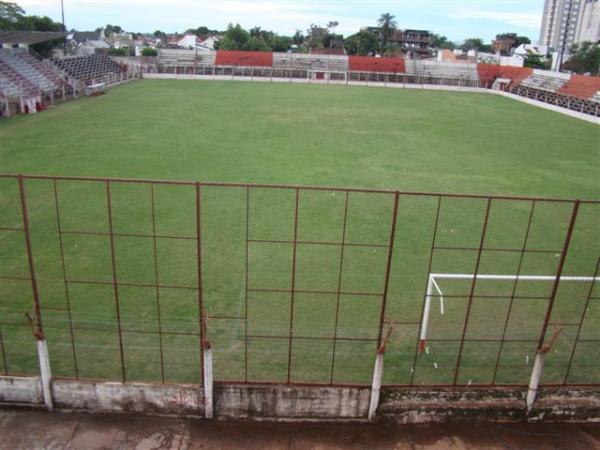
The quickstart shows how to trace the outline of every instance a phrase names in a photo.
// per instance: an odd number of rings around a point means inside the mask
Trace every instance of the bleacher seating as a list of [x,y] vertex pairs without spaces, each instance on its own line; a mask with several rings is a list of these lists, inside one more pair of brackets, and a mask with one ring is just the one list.
[[352,71],[366,72],[385,73],[405,73],[406,69],[405,60],[402,58],[377,58],[371,57],[349,56],[349,70]]
[[95,55],[57,59],[53,60],[57,67],[66,72],[72,77],[79,80],[89,80],[95,78],[99,78],[106,75],[124,73],[125,69],[112,60],[108,55],[96,54]]
[[29,94],[35,91],[46,93],[52,92],[62,87],[63,81],[56,73],[32,56],[26,51],[22,49],[16,49],[12,51],[8,50],[4,50],[0,52],[0,61],[4,66],[3,71],[7,80],[5,84],[7,88],[11,83],[18,87],[23,86],[24,93]]
[[438,79],[443,78],[473,81],[478,81],[477,65],[472,63],[456,63],[418,60],[406,60],[406,73],[415,77],[428,78],[434,78]]
[[479,79],[482,87],[491,87],[493,83],[497,78],[510,79],[511,81],[511,88],[519,86],[522,82],[524,80],[533,74],[533,69],[529,68],[508,66],[504,66],[489,64],[477,64],[477,70]]
[[193,67],[196,65],[215,65],[216,52],[197,52],[194,50],[162,49],[160,49],[158,57],[158,65],[165,67]]
[[218,50],[216,54],[215,64],[219,66],[231,66],[254,67],[273,67],[273,52],[257,51],[228,51]]
[[349,69],[348,57],[343,55],[318,55],[304,54],[282,53],[273,53],[273,68],[278,69],[317,72],[347,72]]
[[38,89],[26,79],[21,76],[0,59],[0,92],[4,97],[11,98],[18,98],[22,96],[31,96],[39,93],[39,89]]
[[594,94],[594,95],[591,99],[592,101],[600,103],[600,91],[599,91]]
[[598,94],[600,91],[600,77],[585,76],[574,74],[567,83],[562,86],[559,91],[560,94],[572,96],[583,99],[594,99],[598,102]]
[[559,91],[568,80],[563,78],[556,77],[549,75],[544,75],[533,73],[532,75],[522,81],[521,85],[543,91],[551,92],[555,93]]

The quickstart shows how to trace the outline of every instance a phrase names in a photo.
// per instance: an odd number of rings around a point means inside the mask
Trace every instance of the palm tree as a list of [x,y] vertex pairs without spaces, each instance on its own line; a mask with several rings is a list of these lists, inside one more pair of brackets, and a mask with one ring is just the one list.
[[394,20],[395,16],[389,13],[382,14],[378,20],[378,24],[380,29],[380,38],[382,42],[382,52],[384,52],[387,45],[388,39],[391,35],[393,31],[397,28],[397,22]]

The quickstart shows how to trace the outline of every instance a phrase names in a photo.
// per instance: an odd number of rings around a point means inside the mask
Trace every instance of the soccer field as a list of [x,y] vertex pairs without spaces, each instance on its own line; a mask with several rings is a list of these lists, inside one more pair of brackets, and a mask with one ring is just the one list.
[[[394,324],[383,380],[388,384],[527,384],[553,282],[444,281],[445,311],[441,314],[437,297],[429,324],[428,353],[415,354],[428,273],[555,275],[573,210],[573,203],[394,194],[390,191],[599,199],[600,127],[497,96],[482,94],[319,85],[145,80],[113,88],[103,97],[78,99],[35,116],[19,116],[0,122],[1,172],[12,173],[241,183],[236,187],[32,179],[25,180],[33,251],[53,371],[57,376],[114,379],[158,381],[199,383],[198,281],[201,277],[208,338],[215,348],[215,376],[219,380],[368,384],[380,328],[383,292],[388,285],[385,325]],[[8,229],[21,227],[17,182],[10,178],[2,180],[0,225],[2,293],[0,300],[3,345],[0,372],[36,373],[35,345],[23,313],[32,309],[23,233]],[[600,377],[598,282],[561,283],[550,322],[563,330],[547,362],[544,383],[597,383]],[[565,266],[565,275],[593,277],[600,253],[600,206],[589,203],[580,206]],[[389,191],[376,193],[336,190],[249,188],[246,183],[375,188]],[[202,268],[198,274],[198,228],[201,233]],[[390,242],[393,246],[388,284],[386,273]]]

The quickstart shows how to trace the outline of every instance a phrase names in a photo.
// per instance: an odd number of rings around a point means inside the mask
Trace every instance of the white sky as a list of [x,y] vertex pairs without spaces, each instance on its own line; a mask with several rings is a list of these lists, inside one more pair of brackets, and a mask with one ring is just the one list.
[[[336,31],[346,35],[354,33],[364,26],[374,26],[380,13],[389,12],[395,15],[400,28],[426,29],[448,36],[451,40],[460,41],[468,37],[481,37],[488,41],[501,32],[515,32],[527,36],[536,42],[539,31],[544,0],[389,0],[362,1],[350,0],[312,0],[290,1],[261,0],[257,1],[225,0],[221,1],[191,0],[64,0],[66,25],[68,29],[91,30],[109,23],[122,26],[126,31],[152,32],[158,29],[168,32],[180,32],[203,25],[217,29],[225,29],[229,22],[238,23],[247,28],[258,26],[284,34],[292,34],[298,29],[305,30],[313,23],[323,25],[334,19],[340,23]],[[19,5],[25,9],[27,14],[46,15],[60,22],[60,0],[16,0]]]

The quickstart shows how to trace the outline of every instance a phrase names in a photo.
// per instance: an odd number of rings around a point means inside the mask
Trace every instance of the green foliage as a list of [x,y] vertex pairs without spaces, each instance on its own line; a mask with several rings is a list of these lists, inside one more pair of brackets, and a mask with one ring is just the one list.
[[523,44],[531,44],[531,40],[528,37],[524,36],[517,36],[516,41],[516,42],[513,47],[514,48],[521,46]]
[[141,53],[142,56],[147,57],[153,57],[158,55],[158,53],[156,49],[152,48],[144,48]]
[[481,38],[467,38],[460,47],[464,51],[475,50],[477,51],[491,53],[492,49],[491,45],[485,44]]
[[121,26],[108,24],[104,27],[100,27],[96,29],[96,32],[101,31],[103,28],[107,36],[113,34],[120,34],[124,32],[124,31]]
[[218,44],[218,50],[248,50],[247,45],[250,38],[250,33],[244,29],[238,24],[234,26],[233,24],[229,24],[227,29],[222,38]]
[[329,34],[329,30],[325,27],[320,26],[312,23],[307,31],[305,42],[309,48],[322,48],[326,47],[325,42],[325,37]]
[[445,36],[437,34],[433,34],[433,47],[440,49],[448,49],[453,50],[456,48],[456,44],[454,42],[447,40],[449,39]]
[[228,28],[225,32],[222,39],[216,45],[217,49],[222,50],[266,51],[275,51],[284,52],[289,49],[291,42],[291,38],[280,36],[271,31],[262,30],[259,26],[247,31],[238,24],[229,24]]
[[109,49],[108,54],[112,56],[131,56],[131,52],[132,50],[128,48],[113,48]]
[[362,29],[359,33],[349,36],[345,41],[345,49],[348,54],[353,55],[365,56],[370,54],[374,54],[377,52],[379,43],[377,38],[374,34]]
[[587,41],[572,46],[571,50],[572,56],[567,62],[563,64],[562,69],[571,71],[580,74],[585,74],[600,75],[600,43],[594,43]]
[[550,70],[551,66],[552,60],[551,58],[546,58],[539,55],[527,55],[524,60],[524,67],[536,68],[539,69]]
[[203,26],[199,26],[198,28],[194,29],[189,29],[185,32],[187,33],[194,34],[199,37],[201,37],[213,34],[217,34],[221,33],[217,30],[207,28],[209,27]]
[[13,28],[25,14],[25,11],[19,6],[15,3],[12,2],[0,1],[0,30],[12,30]]
[[305,39],[305,37],[301,30],[296,30],[296,31],[293,37],[292,38],[293,43],[296,45],[301,45],[304,43]]
[[380,29],[381,49],[386,50],[389,38],[396,29],[397,27],[397,23],[395,20],[395,16],[389,13],[383,13],[378,20],[378,24]]

